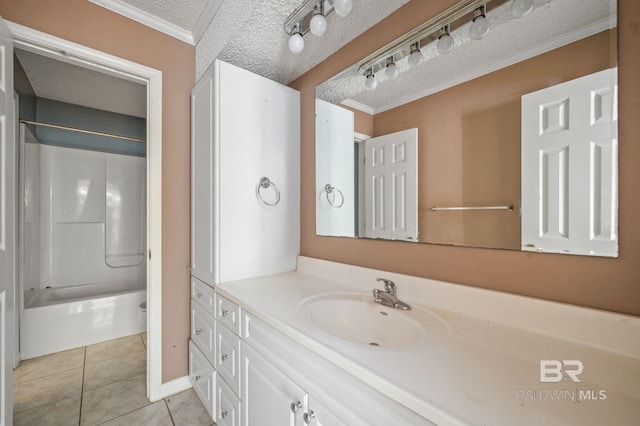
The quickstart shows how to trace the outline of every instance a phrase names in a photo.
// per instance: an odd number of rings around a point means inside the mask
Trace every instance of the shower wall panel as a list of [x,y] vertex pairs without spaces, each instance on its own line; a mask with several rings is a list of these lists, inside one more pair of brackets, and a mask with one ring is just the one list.
[[145,176],[146,164],[144,158],[44,145],[40,145],[41,152],[40,165],[41,196],[40,201],[41,228],[40,232],[41,252],[40,287],[61,287],[102,282],[145,279],[146,268],[144,260],[145,244]]

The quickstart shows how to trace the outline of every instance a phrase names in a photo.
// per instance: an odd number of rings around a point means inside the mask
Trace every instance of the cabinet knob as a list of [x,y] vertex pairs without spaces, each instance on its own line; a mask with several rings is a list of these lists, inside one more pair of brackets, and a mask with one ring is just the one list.
[[200,292],[201,293],[197,293],[197,297],[200,298],[202,297],[202,293]]
[[302,408],[302,404],[300,401],[296,401],[291,403],[290,408],[292,413],[297,413],[298,409],[301,408]]
[[223,310],[221,313],[222,316],[224,317],[229,315],[229,311],[227,310]]
[[228,415],[228,413],[226,409],[225,411],[223,411],[221,412],[221,416],[222,418],[226,418]]
[[226,361],[228,359],[228,355],[227,354],[223,354],[221,358],[223,360],[221,361]]
[[194,378],[195,381],[199,381],[202,377],[201,375],[196,375]]
[[198,335],[202,334],[203,330],[201,329],[199,329],[195,331],[195,334]]
[[315,418],[315,415],[313,411],[312,410],[308,410],[310,411],[304,413],[303,416],[303,420],[305,424],[310,424],[313,418]]

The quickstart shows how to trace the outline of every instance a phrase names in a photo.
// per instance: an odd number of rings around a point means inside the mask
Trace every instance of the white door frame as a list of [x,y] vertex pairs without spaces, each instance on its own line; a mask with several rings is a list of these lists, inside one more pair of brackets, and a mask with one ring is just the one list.
[[147,277],[148,334],[147,339],[147,397],[152,401],[163,399],[162,378],[162,274],[161,265],[162,243],[162,87],[162,72],[158,70],[62,39],[12,22],[6,21],[14,37],[14,47],[20,48],[45,56],[145,85],[147,89],[147,243],[148,250]]

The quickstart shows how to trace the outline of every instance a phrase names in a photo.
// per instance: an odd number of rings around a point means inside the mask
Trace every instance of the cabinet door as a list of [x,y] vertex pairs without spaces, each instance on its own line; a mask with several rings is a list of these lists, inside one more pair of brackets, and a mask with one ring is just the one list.
[[[224,62],[219,62],[220,108],[219,112],[220,128],[219,174],[221,181],[219,186],[220,200],[220,230],[219,273],[220,283],[296,270],[296,259],[299,253],[300,167],[299,93],[292,89]],[[274,184],[266,188],[258,185],[264,176]]]
[[241,403],[242,411],[241,420],[243,426],[277,425],[282,426],[299,426],[304,424],[302,418],[307,396],[303,390],[248,345],[242,343],[242,370]]
[[214,168],[215,164],[214,123],[213,119],[215,110],[214,93],[214,67],[211,67],[192,90],[191,101],[192,116],[191,181],[191,263],[192,275],[204,282],[211,285],[215,284],[214,279],[215,264],[214,251],[215,238],[214,221],[215,208],[214,201]]
[[310,397],[308,401],[308,405],[307,409],[303,415],[303,420],[305,424],[315,426],[347,426],[347,423],[338,417],[339,416],[316,400]]

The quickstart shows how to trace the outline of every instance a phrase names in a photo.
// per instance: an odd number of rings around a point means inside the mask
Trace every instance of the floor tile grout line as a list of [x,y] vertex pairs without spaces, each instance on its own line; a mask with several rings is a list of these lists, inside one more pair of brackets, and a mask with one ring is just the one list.
[[167,399],[169,398],[165,398],[161,401],[163,401],[166,407],[170,417],[172,424],[173,425],[175,426],[176,424],[174,418],[173,420],[173,415],[170,408]]
[[[83,368],[84,364],[84,359],[83,362],[83,366],[70,367],[70,368],[64,370],[56,371],[52,373],[41,376],[35,377],[27,380],[19,381],[14,381],[13,383],[14,387],[16,385],[28,383],[33,381],[42,379],[47,378],[54,375],[71,371],[76,369]],[[23,365],[19,365],[14,371],[21,367]],[[44,355],[43,357],[50,356],[48,355]],[[76,350],[80,348],[74,348]],[[25,361],[30,361],[31,359],[27,360]],[[51,354],[49,355],[53,355],[55,354]],[[31,358],[33,359],[37,359],[35,358]]]
[[82,406],[84,394],[84,382],[86,370],[87,350],[87,346],[85,346],[84,349],[84,359],[83,366],[82,383],[80,399],[80,403],[78,419],[78,425],[81,426],[82,418]]

